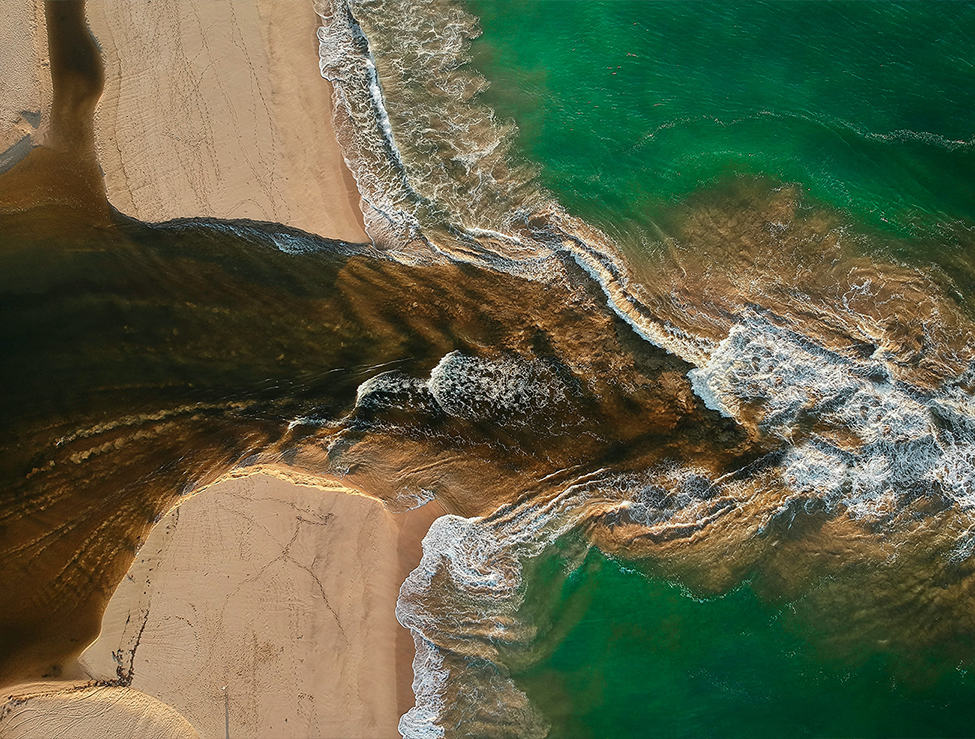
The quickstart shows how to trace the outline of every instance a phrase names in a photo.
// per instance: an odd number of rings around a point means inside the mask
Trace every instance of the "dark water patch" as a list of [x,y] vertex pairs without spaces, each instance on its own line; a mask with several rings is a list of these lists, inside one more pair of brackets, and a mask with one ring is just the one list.
[[0,174],[7,171],[22,159],[25,158],[32,148],[32,144],[30,135],[25,135],[14,144],[0,154]]
[[[67,619],[92,624],[152,523],[180,498],[233,469],[283,467],[296,476],[343,481],[402,509],[437,495],[450,509],[470,516],[525,494],[551,473],[605,459],[637,469],[666,453],[675,454],[691,437],[678,421],[688,413],[710,425],[720,417],[691,403],[685,363],[631,336],[599,298],[599,288],[569,264],[577,282],[545,284],[467,265],[406,266],[363,246],[334,242],[269,223],[207,220],[144,224],[117,215],[111,228],[74,222],[61,210],[41,208],[3,216],[5,239],[0,255],[0,372],[1,445],[0,559],[8,600],[3,603],[6,668],[16,672],[24,648],[33,649]],[[719,458],[749,443],[743,435],[729,436]],[[55,653],[83,647],[85,635]]]

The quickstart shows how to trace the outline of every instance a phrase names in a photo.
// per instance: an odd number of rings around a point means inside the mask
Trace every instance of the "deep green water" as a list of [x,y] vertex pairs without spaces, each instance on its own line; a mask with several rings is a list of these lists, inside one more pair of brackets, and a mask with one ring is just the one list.
[[541,179],[570,210],[626,241],[653,241],[666,208],[707,184],[751,173],[801,184],[815,199],[848,212],[859,222],[898,235],[925,236],[975,224],[975,43],[975,5],[966,3],[808,2],[504,2],[473,0],[467,5],[481,20],[483,35],[473,45],[474,66],[493,83],[485,98],[503,118],[513,118],[520,129],[520,153],[541,166]]
[[[539,167],[542,181],[570,211],[598,225],[631,248],[652,251],[671,208],[696,192],[748,175],[800,185],[812,200],[835,209],[854,224],[897,241],[896,255],[917,263],[965,261],[975,213],[975,4],[956,3],[810,2],[745,3],[665,2],[504,2],[472,0],[466,4],[481,20],[484,35],[472,45],[473,65],[492,82],[484,100],[520,128],[516,150]],[[673,584],[652,580],[594,552],[566,579],[563,560],[553,554],[530,571],[525,617],[554,622],[529,665],[511,657],[517,683],[553,723],[553,737],[975,736],[973,678],[943,656],[931,655],[923,676],[883,649],[864,644],[854,659],[841,659],[794,625],[788,605],[761,601],[746,584],[719,599],[696,601]]]
[[543,624],[547,637],[540,640],[544,657],[539,664],[519,668],[515,680],[554,725],[549,737],[874,737],[971,736],[975,675],[945,662],[912,669],[904,667],[903,658],[885,651],[861,649],[854,655],[831,655],[798,624],[788,603],[770,604],[758,599],[748,583],[721,597],[695,600],[674,584],[647,577],[591,549],[583,564],[565,577],[566,559],[553,550],[534,566],[523,613]]

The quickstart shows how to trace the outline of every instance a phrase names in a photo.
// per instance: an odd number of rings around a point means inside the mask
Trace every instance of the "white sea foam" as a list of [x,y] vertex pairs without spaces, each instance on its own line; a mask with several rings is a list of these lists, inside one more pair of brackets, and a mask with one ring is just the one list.
[[361,408],[370,404],[381,403],[392,403],[398,405],[396,399],[414,394],[423,389],[424,383],[395,370],[391,370],[376,375],[361,383],[357,389],[356,407]]
[[[394,258],[409,262],[450,259],[541,281],[564,278],[558,258],[567,256],[596,280],[606,294],[609,306],[645,340],[695,364],[705,358],[712,343],[654,316],[629,290],[629,268],[610,237],[569,215],[535,184],[532,172],[512,166],[507,152],[515,129],[498,121],[491,110],[473,99],[484,82],[464,70],[468,40],[478,33],[475,19],[450,0],[392,0],[380,6],[368,0],[319,0],[317,8],[324,21],[319,31],[321,74],[334,85],[333,126],[364,202],[366,230],[373,240]],[[383,80],[371,45],[380,39],[366,36],[361,19],[371,19],[373,32],[387,41],[382,66],[391,78]],[[391,86],[405,112],[394,122],[386,98],[386,82]],[[463,162],[463,172],[443,165],[445,161]],[[540,229],[527,225],[534,220],[546,224]]]
[[446,355],[431,372],[428,384],[430,392],[444,411],[451,415],[472,420],[493,417],[522,418],[526,422],[530,415],[542,412],[564,399],[565,393],[554,374],[543,363],[507,357],[488,359],[468,356],[456,351]]
[[753,416],[765,433],[780,436],[789,444],[783,467],[783,482],[799,493],[818,497],[831,506],[841,504],[859,517],[884,518],[899,510],[899,502],[921,493],[943,496],[967,511],[975,502],[973,457],[975,438],[975,407],[964,393],[947,389],[932,394],[889,379],[891,373],[872,361],[855,363],[754,315],[734,328],[706,365],[692,373],[706,395],[727,414],[741,421]]
[[327,239],[278,224],[241,219],[237,220],[195,219],[178,219],[149,225],[153,228],[179,232],[188,229],[196,231],[211,231],[231,235],[251,244],[273,248],[288,254],[308,254],[318,252],[353,254],[365,254],[370,249],[361,245]]
[[[525,594],[523,564],[586,523],[597,519],[607,525],[639,523],[663,536],[669,529],[680,532],[708,517],[713,521],[733,508],[716,501],[736,484],[713,479],[704,470],[672,466],[639,476],[622,476],[600,468],[575,479],[546,501],[531,498],[503,507],[488,517],[470,518],[448,515],[436,520],[423,540],[423,560],[402,585],[396,611],[398,621],[413,633],[418,652],[414,664],[416,706],[401,718],[399,728],[404,737],[457,736],[494,736],[545,737],[548,724],[511,680],[500,656],[503,650],[531,649],[536,627],[518,619]],[[712,512],[704,517],[683,515],[706,504]],[[578,566],[585,555],[585,548],[576,551],[573,566]]]
[[355,179],[364,204],[364,215],[367,231],[376,243],[382,246],[396,245],[398,249],[409,248],[421,260],[425,244],[419,232],[419,223],[410,204],[421,200],[407,179],[386,109],[374,61],[366,38],[348,6],[340,0],[330,3],[320,3],[315,6],[323,22],[318,31],[320,72],[333,86],[333,126],[342,146],[345,160]]
[[449,678],[449,672],[444,666],[444,653],[420,635],[417,630],[412,629],[415,648],[415,656],[413,661],[414,679],[412,686],[416,705],[402,716],[398,723],[398,730],[401,735],[412,739],[438,739],[444,736],[445,728],[437,722],[445,707],[444,694]]
[[544,737],[548,731],[547,723],[510,679],[498,656],[500,644],[530,643],[534,633],[532,626],[519,622],[516,614],[523,600],[522,563],[526,557],[533,556],[578,524],[578,517],[590,489],[586,483],[570,486],[546,504],[529,503],[504,509],[490,517],[467,519],[450,515],[437,518],[424,538],[422,561],[401,586],[396,612],[398,621],[413,632],[418,651],[414,664],[416,705],[402,717],[399,727],[402,736],[413,738],[462,735]]
[[[454,736],[467,732],[485,736],[544,736],[546,724],[506,674],[498,649],[532,645],[533,627],[517,620],[524,596],[523,563],[586,522],[597,520],[608,526],[637,524],[661,541],[693,535],[735,510],[757,492],[731,474],[715,479],[708,471],[676,464],[640,475],[621,476],[602,469],[580,477],[545,502],[529,498],[484,518],[440,517],[423,541],[423,559],[401,588],[396,618],[413,632],[418,646],[414,687],[417,705],[401,719],[400,732],[409,737]],[[808,511],[815,501],[824,508],[880,523],[891,520],[915,495],[939,496],[966,512],[975,505],[975,403],[964,390],[949,388],[931,395],[892,380],[867,362],[856,364],[756,315],[738,326],[698,373],[698,381],[726,411],[744,421],[748,413],[756,414],[764,433],[783,437],[787,449],[778,466],[781,485],[791,492],[775,501],[799,499]],[[503,383],[492,389],[500,364],[481,365],[464,355],[447,355],[440,372],[449,368],[451,393],[466,387],[495,404],[510,396]],[[784,511],[784,507],[752,515],[756,533]],[[957,556],[968,556],[975,545],[975,533],[959,538]],[[456,413],[470,414],[468,400],[456,400]],[[822,423],[799,432],[807,415]]]
[[412,411],[424,410],[441,412],[454,417],[469,420],[491,419],[496,422],[514,425],[527,425],[539,419],[550,420],[558,416],[558,406],[567,398],[567,390],[556,374],[544,362],[508,355],[477,357],[454,351],[444,356],[432,370],[426,380],[410,377],[396,370],[386,371],[369,378],[358,386],[355,407],[349,418],[359,416],[362,412],[389,407]]

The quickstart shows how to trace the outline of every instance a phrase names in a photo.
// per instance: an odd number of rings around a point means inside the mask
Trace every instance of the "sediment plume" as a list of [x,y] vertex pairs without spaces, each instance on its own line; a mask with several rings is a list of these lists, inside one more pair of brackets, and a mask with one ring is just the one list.
[[[667,454],[669,435],[701,432],[682,418],[704,414],[720,425],[730,425],[694,401],[680,360],[637,340],[603,305],[598,289],[583,278],[559,286],[447,262],[417,270],[363,246],[335,242],[267,223],[203,221],[145,225],[116,214],[107,229],[91,212],[54,204],[5,210],[4,344],[20,348],[5,356],[3,491],[6,674],[50,674],[95,636],[101,609],[154,521],[180,499],[240,465],[272,469],[299,479],[338,479],[404,509],[436,495],[449,510],[466,515],[485,513],[532,490],[534,480],[609,455],[640,465]],[[745,436],[731,431],[726,456],[748,454]],[[544,458],[533,449],[539,438],[547,440]]]

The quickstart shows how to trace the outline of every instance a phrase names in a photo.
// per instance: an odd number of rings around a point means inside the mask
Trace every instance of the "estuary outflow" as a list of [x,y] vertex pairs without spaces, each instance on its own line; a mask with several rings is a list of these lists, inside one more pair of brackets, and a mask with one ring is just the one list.
[[[638,255],[564,208],[515,150],[515,128],[482,104],[486,82],[465,64],[477,20],[454,2],[335,2],[321,6],[320,70],[334,88],[334,127],[361,193],[369,244],[345,244],[266,222],[195,219],[145,225],[109,207],[90,138],[38,149],[0,178],[0,324],[3,426],[0,465],[0,678],[62,661],[97,635],[101,610],[153,525],[167,510],[226,474],[260,470],[376,496],[392,510],[411,509],[435,497],[450,513],[430,527],[421,564],[401,587],[396,615],[415,637],[415,706],[400,719],[404,736],[544,736],[552,722],[515,683],[511,666],[537,662],[546,633],[525,607],[532,565],[558,547],[571,570],[593,546],[627,566],[680,583],[694,598],[720,596],[748,581],[770,599],[798,604],[797,613],[832,624],[832,649],[864,643],[882,623],[885,649],[912,655],[949,644],[959,665],[971,665],[975,418],[971,315],[956,286],[968,276],[884,258],[876,235],[805,196],[800,186],[753,177],[705,188],[676,206],[656,252]],[[103,77],[91,43],[84,89],[92,107]]]

